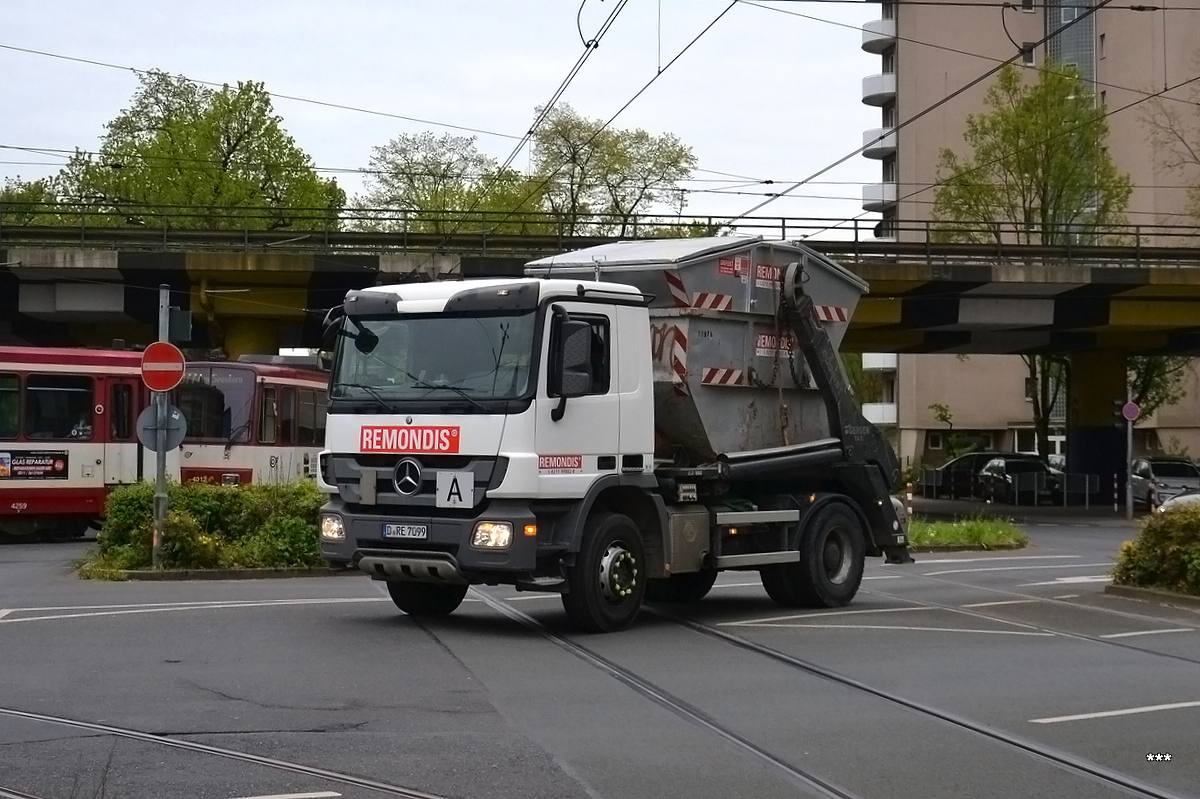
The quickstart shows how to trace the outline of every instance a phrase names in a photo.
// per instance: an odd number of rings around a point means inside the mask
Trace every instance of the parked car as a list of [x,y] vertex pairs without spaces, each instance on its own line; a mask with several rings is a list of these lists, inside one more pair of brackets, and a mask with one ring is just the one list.
[[933,470],[933,490],[935,498],[947,498],[956,499],[982,496],[978,489],[978,473],[991,460],[1011,454],[990,450],[967,453],[952,459]]
[[1157,506],[1156,511],[1162,512],[1193,504],[1200,503],[1200,490],[1189,490],[1167,499]]
[[1048,500],[1055,503],[1062,503],[1064,479],[1063,472],[1052,468],[1035,456],[1027,455],[1007,455],[989,460],[978,474],[978,485],[982,498],[1000,502],[1016,503]]
[[1150,509],[1184,492],[1192,490],[1200,490],[1200,469],[1190,461],[1184,458],[1148,457],[1132,461],[1130,472],[1135,506],[1144,506]]

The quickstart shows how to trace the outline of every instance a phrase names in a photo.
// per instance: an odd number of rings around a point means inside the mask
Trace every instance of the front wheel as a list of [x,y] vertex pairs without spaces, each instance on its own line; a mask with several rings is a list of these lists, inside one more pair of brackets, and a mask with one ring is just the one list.
[[779,604],[791,607],[841,607],[847,605],[856,594],[862,579],[865,566],[865,534],[858,516],[845,504],[833,503],[826,506],[805,522],[795,545],[801,556],[800,562],[766,566],[760,572],[763,585],[769,596]]
[[390,597],[399,609],[409,615],[417,617],[432,617],[450,615],[461,604],[470,586],[464,585],[441,585],[413,582],[396,582],[388,581],[387,585]]
[[639,530],[632,520],[622,514],[601,513],[589,519],[584,534],[582,546],[573,565],[566,570],[567,593],[562,596],[563,607],[570,620],[582,630],[592,632],[610,632],[625,629],[632,624],[641,607],[646,589],[644,550]]

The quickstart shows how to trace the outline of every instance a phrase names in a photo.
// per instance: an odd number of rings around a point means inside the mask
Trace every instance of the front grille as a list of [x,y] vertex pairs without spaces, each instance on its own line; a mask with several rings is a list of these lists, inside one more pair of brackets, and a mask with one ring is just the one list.
[[[509,462],[506,458],[475,456],[443,455],[412,455],[342,454],[334,453],[329,456],[327,480],[338,487],[341,499],[352,504],[400,507],[416,510],[436,507],[436,472],[442,470],[469,471],[473,473],[475,504],[476,508],[485,501],[487,491],[497,488],[503,480]],[[410,496],[398,493],[394,479],[396,467],[403,459],[414,459],[421,467],[421,477],[418,491]],[[373,470],[375,478],[375,503],[364,503],[361,488],[364,470]]]

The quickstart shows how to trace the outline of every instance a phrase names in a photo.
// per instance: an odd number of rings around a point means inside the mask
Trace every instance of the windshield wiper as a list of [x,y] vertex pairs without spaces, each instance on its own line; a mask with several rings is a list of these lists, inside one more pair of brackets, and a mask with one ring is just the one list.
[[489,412],[489,409],[476,399],[469,394],[464,388],[450,384],[439,384],[431,383],[406,372],[406,376],[413,381],[414,386],[432,390],[441,389],[449,390],[455,393],[462,398],[468,401],[481,411]]
[[[396,408],[381,394],[376,387],[368,384],[358,383],[335,383],[334,388],[342,387],[351,388],[356,388],[362,390],[369,398],[373,400],[380,409],[389,412],[395,412]],[[339,396],[334,399],[347,399],[354,400],[351,397]]]

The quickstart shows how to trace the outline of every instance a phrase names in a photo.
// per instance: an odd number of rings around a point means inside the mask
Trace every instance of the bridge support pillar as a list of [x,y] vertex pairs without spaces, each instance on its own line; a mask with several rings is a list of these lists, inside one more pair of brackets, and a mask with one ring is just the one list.
[[249,354],[277,354],[280,346],[279,339],[278,322],[271,320],[237,317],[222,319],[221,324],[224,335],[224,343],[223,348],[227,357],[231,360],[236,360],[239,356]]
[[1124,353],[1094,351],[1077,353],[1071,358],[1067,439],[1067,471],[1074,474],[1100,474],[1099,492],[1092,496],[1093,501],[1112,502],[1114,474],[1118,475],[1120,497],[1124,496],[1126,445],[1124,429],[1117,426],[1114,417],[1113,400],[1123,400],[1126,396],[1126,358]]

